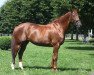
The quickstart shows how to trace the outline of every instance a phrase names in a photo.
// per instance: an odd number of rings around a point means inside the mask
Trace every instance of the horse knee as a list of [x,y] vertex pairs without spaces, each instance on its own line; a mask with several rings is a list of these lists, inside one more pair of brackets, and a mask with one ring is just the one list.
[[57,57],[55,56],[53,56],[52,59],[52,61],[57,61]]

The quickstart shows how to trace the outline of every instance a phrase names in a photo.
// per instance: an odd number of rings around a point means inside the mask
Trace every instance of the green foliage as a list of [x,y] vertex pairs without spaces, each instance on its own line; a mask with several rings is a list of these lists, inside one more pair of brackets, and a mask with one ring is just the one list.
[[80,10],[81,20],[83,25],[81,29],[82,31],[82,33],[87,34],[89,29],[93,29],[94,31],[94,24],[93,26],[94,22],[94,0],[83,0],[82,3],[81,12]]
[[69,1],[61,0],[52,0],[51,3],[51,5],[53,9],[52,14],[53,14],[53,18],[59,17],[60,16],[66,13],[66,11],[67,13],[70,8],[70,6]]
[[0,49],[5,50],[11,49],[10,48],[11,42],[11,38],[8,36],[3,36],[1,37],[0,38]]
[[11,33],[14,27],[20,23],[25,22],[31,22],[45,24],[43,23],[48,23],[52,17],[51,14],[52,16],[52,7],[51,9],[50,4],[51,0],[46,0],[48,1],[44,0],[40,0],[42,1],[36,0],[30,0],[32,1],[23,0],[25,1],[21,0],[10,0],[2,7],[1,8],[1,13],[0,11],[1,19],[0,23],[1,27],[1,31],[4,33]]

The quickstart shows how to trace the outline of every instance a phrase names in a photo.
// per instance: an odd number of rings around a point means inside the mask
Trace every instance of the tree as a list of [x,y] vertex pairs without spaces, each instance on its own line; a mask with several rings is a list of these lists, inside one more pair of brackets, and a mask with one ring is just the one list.
[[45,22],[45,24],[49,22],[50,20],[51,18],[52,20],[52,14],[51,10],[52,12],[52,7],[50,6],[51,0],[40,0],[42,1],[38,0],[30,0],[32,1],[24,0],[25,1],[21,0],[10,0],[2,7],[1,8],[0,12],[1,18],[0,24],[1,26],[1,32],[6,33],[10,33],[12,32],[14,27],[19,24],[25,22],[31,22],[44,24]]
[[94,10],[93,12],[94,8],[94,0],[86,0],[85,2],[84,0],[83,8],[81,10],[81,14],[82,16],[81,17],[83,25],[82,29],[84,34],[86,34],[87,33],[89,29],[93,29],[94,31],[94,24],[93,26],[94,22]]

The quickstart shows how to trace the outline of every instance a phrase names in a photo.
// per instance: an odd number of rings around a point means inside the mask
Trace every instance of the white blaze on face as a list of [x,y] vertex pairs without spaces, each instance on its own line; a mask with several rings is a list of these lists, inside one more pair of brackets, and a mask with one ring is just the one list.
[[76,21],[80,20],[79,19],[79,17],[77,13],[78,12],[73,12],[72,15],[73,15],[73,19]]

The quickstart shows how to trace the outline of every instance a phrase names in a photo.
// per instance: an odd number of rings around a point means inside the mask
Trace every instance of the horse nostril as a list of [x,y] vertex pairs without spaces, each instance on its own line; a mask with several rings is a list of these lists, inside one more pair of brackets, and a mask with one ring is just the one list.
[[80,28],[82,25],[81,21],[79,24]]

